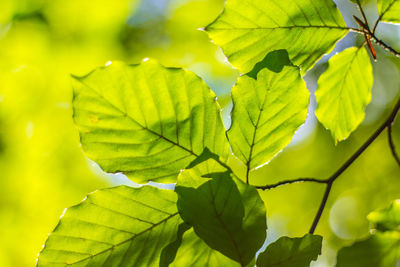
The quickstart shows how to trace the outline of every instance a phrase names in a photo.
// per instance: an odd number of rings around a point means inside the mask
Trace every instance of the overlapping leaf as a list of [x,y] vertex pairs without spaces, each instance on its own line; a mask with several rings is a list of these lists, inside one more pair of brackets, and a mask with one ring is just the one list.
[[400,1],[398,0],[379,0],[377,1],[378,5],[378,10],[380,17],[381,21],[395,23],[400,23]]
[[182,242],[175,259],[173,263],[168,266],[173,267],[183,267],[181,266],[200,267],[208,266],[210,267],[215,266],[234,267],[238,267],[242,265],[234,261],[223,255],[219,252],[211,248],[195,234],[193,230],[189,230],[184,234]]
[[253,169],[269,161],[281,150],[288,145],[298,127],[303,124],[306,118],[309,99],[309,93],[297,67],[286,66],[280,73],[276,73],[265,68],[259,72],[256,80],[247,76],[241,76],[232,90],[232,95],[234,106],[232,113],[232,125],[227,134],[234,154],[246,164],[249,169]]
[[332,57],[329,61],[329,67],[321,76],[318,83],[318,89],[315,94],[317,102],[317,108],[315,112],[318,119],[326,128],[330,130],[336,143],[347,138],[359,125],[363,120],[365,116],[365,108],[371,99],[371,91],[373,80],[372,68],[368,54],[365,48],[351,47]]
[[389,232],[377,233],[365,240],[356,242],[352,246],[343,248],[338,253],[336,267],[349,267],[347,266],[356,267],[392,267],[396,266],[396,262],[400,259],[400,232],[391,231]]
[[184,170],[179,176],[177,185],[175,190],[178,194],[178,209],[181,216],[185,222],[193,226],[195,233],[209,246],[245,266],[254,258],[257,251],[262,245],[265,239],[266,233],[266,220],[265,207],[256,189],[243,183],[239,179],[232,178],[231,173],[227,172],[221,172],[205,175],[196,167]]
[[294,266],[299,267],[306,267],[310,266],[311,261],[316,260],[321,253],[322,241],[322,237],[315,235],[308,234],[300,238],[296,238],[282,237],[273,243],[269,245],[265,251],[261,253],[257,259],[257,267],[266,267],[270,266],[283,267],[290,267]]
[[140,188],[134,188],[123,186],[100,190],[89,195],[82,203],[67,210],[54,231],[49,237],[38,259],[38,266],[149,266],[157,266],[162,248],[175,239],[178,226],[182,221],[179,216],[176,206],[176,194],[169,190],[163,190],[148,186]]
[[174,182],[180,169],[182,169],[202,152],[205,146],[225,160],[229,152],[229,146],[224,132],[225,130],[220,115],[220,109],[215,99],[215,95],[201,79],[191,72],[172,68],[166,68],[153,61],[149,60],[138,65],[128,65],[114,63],[107,67],[97,69],[86,76],[75,79],[73,105],[75,122],[79,129],[82,145],[87,155],[98,163],[107,172],[121,172],[137,182],[145,182],[150,180],[160,182]]
[[271,51],[281,49],[286,49],[292,62],[301,67],[302,74],[306,73],[322,56],[332,50],[336,42],[348,32],[344,21],[334,2],[330,0],[307,1],[299,0],[282,1],[270,0],[227,0],[223,13],[210,25],[205,29],[213,41],[221,47],[231,63],[243,73],[248,72]]

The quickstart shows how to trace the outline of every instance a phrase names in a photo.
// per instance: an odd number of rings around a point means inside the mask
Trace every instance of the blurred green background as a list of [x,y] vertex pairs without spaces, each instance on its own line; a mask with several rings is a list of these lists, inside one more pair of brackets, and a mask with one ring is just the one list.
[[[36,0],[0,0],[0,266],[33,266],[38,252],[57,222],[64,209],[81,201],[86,194],[99,188],[120,184],[134,184],[121,175],[103,174],[96,164],[86,159],[79,144],[78,133],[72,122],[71,100],[72,96],[70,74],[82,75],[109,61],[120,60],[130,63],[136,63],[147,57],[155,58],[165,65],[189,68],[203,78],[217,94],[222,105],[225,124],[229,127],[229,112],[231,108],[229,91],[239,74],[227,62],[220,49],[210,42],[205,32],[198,29],[213,21],[223,8],[223,0]],[[315,102],[313,97],[307,122],[298,132],[290,146],[269,164],[254,172],[250,179],[252,184],[267,184],[290,178],[305,177],[325,178],[338,168],[377,127],[380,121],[386,116],[399,93],[400,79],[400,59],[389,56],[378,47],[378,61],[373,63],[375,76],[372,103],[368,106],[366,121],[349,139],[335,147],[329,133],[318,124],[313,113]],[[338,248],[368,234],[369,226],[365,216],[372,210],[387,206],[392,199],[400,198],[400,169],[391,156],[385,133],[351,166],[335,184],[317,232],[324,235],[323,257],[313,266],[333,266]],[[275,241],[280,235],[301,236],[308,230],[322,196],[323,188],[318,184],[294,184],[262,193],[267,206],[269,231],[268,242]],[[400,26],[380,24],[378,34],[395,48],[400,49]],[[328,57],[324,58],[305,78],[311,92],[315,90],[317,77],[325,70]],[[336,1],[349,26],[357,27],[350,16],[359,12],[348,0]],[[351,33],[336,46],[334,53],[363,40]],[[371,0],[367,5],[368,16],[373,20],[377,17],[376,2]],[[400,117],[394,130],[395,142],[400,149]],[[242,166],[237,165],[238,171],[243,171]]]

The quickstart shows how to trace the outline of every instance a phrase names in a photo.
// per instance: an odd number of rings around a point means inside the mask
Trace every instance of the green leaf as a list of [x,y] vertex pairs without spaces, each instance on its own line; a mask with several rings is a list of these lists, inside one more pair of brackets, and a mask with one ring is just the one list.
[[232,115],[232,124],[227,134],[234,154],[246,164],[251,170],[264,164],[270,160],[289,143],[298,127],[303,124],[306,118],[309,99],[309,93],[304,82],[301,77],[298,68],[286,66],[280,73],[276,73],[267,69],[263,69],[258,74],[257,81],[247,76],[241,76],[231,91],[234,104]]
[[384,233],[377,233],[365,240],[356,242],[352,246],[343,248],[338,253],[336,267],[349,267],[347,266],[356,267],[394,267],[400,258],[400,232],[386,232]]
[[336,143],[347,138],[360,124],[363,120],[365,116],[365,108],[371,99],[371,90],[373,83],[373,76],[371,62],[365,47],[352,47],[343,51],[332,57],[329,61],[329,67],[321,76],[318,83],[318,89],[315,94],[317,102],[317,108],[315,112],[318,119],[331,133]]
[[266,57],[261,61],[256,64],[252,70],[248,73],[246,75],[255,79],[257,79],[257,75],[262,69],[267,68],[272,71],[277,73],[281,72],[285,65],[286,66],[293,66],[292,62],[290,61],[289,56],[287,50],[282,49],[280,50],[276,50],[268,53]]
[[122,172],[136,182],[146,182],[150,180],[158,182],[176,182],[177,173],[200,154],[206,146],[224,160],[228,157],[229,147],[215,95],[201,79],[191,72],[173,68],[166,68],[151,60],[137,65],[126,65],[119,63],[114,63],[107,67],[99,68],[84,77],[75,78],[73,107],[74,111],[74,120],[79,129],[82,145],[88,157],[94,160],[107,172]]
[[100,190],[88,195],[86,199],[78,205],[67,209],[56,228],[49,237],[38,259],[38,266],[153,266],[157,266],[163,247],[175,240],[178,226],[182,221],[178,214],[176,206],[176,194],[170,190],[163,190],[148,186],[133,188],[125,186],[116,187]]
[[344,21],[334,2],[330,0],[307,1],[299,0],[286,1],[266,0],[227,0],[223,13],[212,23],[206,29],[210,37],[217,45],[221,47],[231,63],[243,73],[247,73],[253,69],[254,65],[262,60],[269,52],[280,49],[286,49],[293,64],[300,66],[303,75],[325,54],[332,50],[336,42],[348,32]]
[[177,252],[182,243],[182,239],[185,232],[189,230],[192,227],[187,224],[183,222],[179,225],[176,237],[176,240],[167,245],[162,251],[161,255],[160,256],[160,261],[159,266],[162,267],[167,267],[174,261]]
[[284,267],[290,267],[294,266],[299,267],[306,267],[310,266],[311,261],[316,260],[321,253],[322,241],[322,236],[307,234],[300,238],[296,238],[282,237],[273,243],[268,246],[266,250],[259,255],[257,259],[257,267],[265,267],[269,266]]
[[174,262],[169,267],[180,267],[184,266],[197,267],[202,267],[207,266],[211,267],[215,266],[232,267],[238,267],[241,265],[234,261],[223,255],[219,252],[211,248],[195,234],[193,230],[189,230],[184,234],[182,243],[178,250],[177,255]]
[[255,188],[245,184],[238,179],[232,179],[230,172],[220,173],[213,173],[213,178],[204,178],[204,173],[199,172],[198,168],[184,170],[179,176],[177,185],[175,189],[178,194],[178,209],[181,216],[184,221],[192,226],[196,234],[209,246],[245,266],[254,258],[257,251],[262,245],[266,236],[266,217],[264,204]]
[[400,230],[400,200],[394,200],[388,208],[382,210],[371,212],[368,216],[368,220],[374,224],[376,229],[381,231],[394,230]]
[[377,1],[378,7],[378,11],[380,16],[380,20],[384,22],[396,23],[400,23],[400,0],[379,0]]

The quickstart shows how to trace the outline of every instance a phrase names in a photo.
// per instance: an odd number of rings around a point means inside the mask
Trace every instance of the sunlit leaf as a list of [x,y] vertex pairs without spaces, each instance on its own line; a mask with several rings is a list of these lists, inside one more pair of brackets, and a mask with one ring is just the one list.
[[377,2],[378,6],[378,10],[380,17],[381,21],[386,22],[396,23],[400,23],[400,1],[398,0],[378,0]]
[[296,238],[282,237],[273,243],[268,246],[266,250],[259,255],[257,259],[257,267],[266,267],[270,266],[283,267],[306,267],[310,266],[311,261],[316,260],[321,253],[322,241],[322,236],[308,234],[300,238]]
[[255,64],[260,61],[271,51],[281,49],[286,49],[292,62],[301,67],[302,74],[306,73],[322,56],[332,50],[336,42],[348,32],[344,21],[334,2],[330,0],[308,1],[297,0],[287,1],[263,0],[244,1],[240,0],[228,0],[222,14],[211,24],[205,29],[213,41],[221,47],[231,63],[243,73],[251,71]]
[[376,229],[381,231],[394,230],[400,230],[400,200],[394,200],[388,208],[382,210],[371,212],[368,216],[368,220],[374,224]]
[[286,66],[280,73],[276,73],[265,68],[259,72],[256,80],[247,76],[241,76],[232,90],[232,96],[234,104],[232,115],[232,125],[227,134],[233,150],[234,154],[246,164],[251,170],[269,161],[290,142],[295,132],[299,126],[303,124],[306,118],[309,99],[309,93],[304,82],[301,77],[298,68]]
[[179,216],[176,207],[176,194],[169,190],[163,190],[148,186],[140,188],[134,188],[122,186],[96,191],[88,196],[82,203],[67,210],[54,231],[49,237],[43,250],[39,255],[38,266],[147,266],[157,266],[162,249],[176,238],[176,233],[178,226],[182,221]]
[[247,265],[255,256],[256,251],[261,247],[265,239],[266,233],[266,217],[264,204],[255,188],[245,184],[238,179],[232,178],[231,173],[227,172],[212,173],[212,178],[207,178],[196,168],[184,170],[179,176],[177,185],[175,190],[178,194],[178,209],[185,222],[193,226],[195,233],[209,246],[243,265]]
[[192,227],[183,222],[179,226],[176,235],[176,239],[165,247],[164,248],[161,253],[159,267],[168,267],[174,260],[176,256],[178,250],[182,243],[183,236],[187,230],[188,232],[188,230]]
[[352,246],[343,248],[338,252],[336,267],[349,267],[347,266],[356,267],[394,267],[400,258],[400,232],[386,232],[384,233],[378,233],[363,241],[359,241],[353,244]]
[[239,267],[240,264],[223,255],[219,252],[211,248],[195,234],[193,230],[189,230],[184,234],[182,243],[178,251],[174,262],[168,266],[175,267],[189,266],[192,267],[216,266],[233,267]]
[[365,48],[351,47],[332,57],[329,61],[329,67],[321,76],[318,83],[318,89],[315,94],[317,102],[317,108],[315,112],[318,119],[326,128],[330,130],[335,142],[338,142],[345,139],[358,127],[365,117],[365,108],[371,99],[371,90],[373,82],[373,77],[372,68],[368,54]]
[[248,73],[246,75],[251,77],[255,79],[257,79],[257,75],[262,69],[267,68],[272,71],[277,73],[281,72],[285,65],[286,66],[293,66],[292,62],[290,61],[289,56],[287,50],[286,50],[280,49],[282,50],[276,50],[268,53],[266,57],[261,61],[256,64],[252,70]]
[[180,169],[182,169],[204,150],[205,146],[225,160],[229,152],[229,148],[215,95],[201,79],[191,72],[173,68],[165,68],[154,61],[150,60],[137,65],[128,65],[114,63],[107,67],[97,69],[85,77],[77,78],[74,84],[74,119],[79,128],[82,145],[87,155],[98,163],[107,172],[121,172],[137,182],[145,182],[150,180],[160,182],[174,182]]

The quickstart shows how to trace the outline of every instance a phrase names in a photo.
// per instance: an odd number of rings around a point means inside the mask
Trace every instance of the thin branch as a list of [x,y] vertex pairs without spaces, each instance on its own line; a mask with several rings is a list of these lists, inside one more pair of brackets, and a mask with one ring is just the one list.
[[398,51],[397,51],[390,46],[385,43],[379,39],[371,32],[369,34],[371,38],[375,43],[383,48],[387,51],[394,55],[394,56],[399,57],[400,57],[400,52]]
[[382,15],[380,15],[376,21],[371,32],[373,33],[371,34],[374,34],[379,23],[381,19]]
[[400,97],[394,108],[389,116],[382,124],[368,139],[341,167],[333,174],[327,179],[327,187],[325,191],[324,195],[314,219],[311,227],[309,233],[313,234],[315,230],[321,217],[327,201],[333,184],[336,179],[357,159],[372,143],[386,128],[390,127],[400,109]]
[[389,125],[388,126],[388,140],[389,146],[391,150],[393,157],[399,166],[400,168],[400,159],[396,151],[396,150],[392,135],[392,124],[391,124]]
[[297,183],[301,182],[305,182],[324,183],[325,184],[329,182],[326,180],[321,180],[313,178],[297,178],[299,179],[291,180],[286,180],[273,184],[261,186],[255,186],[257,189],[266,190],[272,189],[283,185]]
[[334,182],[329,182],[326,187],[323,197],[323,198],[319,207],[316,215],[310,228],[309,233],[312,234],[313,234],[315,230],[322,215],[324,209],[326,205],[333,183]]
[[368,32],[369,30],[369,26],[368,21],[363,9],[361,4],[359,0],[357,0],[357,5],[363,17],[365,25],[367,26]]

